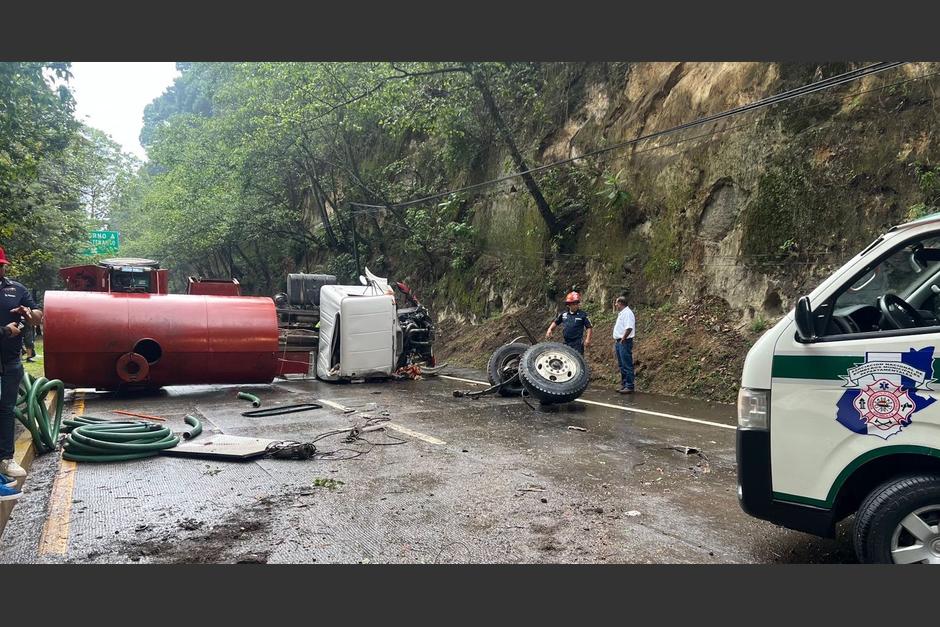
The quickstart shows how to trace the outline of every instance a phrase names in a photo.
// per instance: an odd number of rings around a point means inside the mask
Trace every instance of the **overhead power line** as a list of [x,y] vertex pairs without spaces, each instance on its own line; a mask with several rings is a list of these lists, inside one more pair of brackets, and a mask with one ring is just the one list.
[[851,82],[904,65],[907,62],[880,62],[799,87],[744,105],[704,117],[666,129],[644,135],[573,157],[517,172],[479,183],[413,200],[386,205],[379,205],[351,202],[350,205],[361,208],[357,213],[367,213],[371,210],[399,208],[403,208],[436,200],[455,194],[471,191],[520,177],[526,174],[532,174],[620,149],[625,147],[740,114],[774,105]]

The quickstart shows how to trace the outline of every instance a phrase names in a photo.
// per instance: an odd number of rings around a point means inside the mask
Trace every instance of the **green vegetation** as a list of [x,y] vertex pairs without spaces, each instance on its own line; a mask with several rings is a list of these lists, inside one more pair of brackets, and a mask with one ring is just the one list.
[[[518,170],[537,154],[533,132],[546,126],[558,106],[539,97],[549,71],[546,65],[524,63],[186,63],[173,87],[147,107],[141,138],[152,160],[129,189],[116,221],[127,236],[124,253],[164,259],[176,275],[237,276],[249,293],[268,293],[279,288],[284,273],[292,271],[332,271],[345,280],[355,277],[355,255],[376,271],[416,276],[432,284],[448,272],[468,270],[481,255],[475,220],[484,193],[442,198],[404,207],[394,206],[401,200],[427,196],[486,177],[496,151],[509,155],[506,170]],[[550,193],[551,179],[515,181],[519,193],[549,233],[559,234],[573,207]]]
[[68,87],[69,65],[65,63],[0,62],[0,242],[13,262],[8,273],[39,293],[56,285],[58,268],[80,260],[89,240],[88,231],[105,223],[134,173],[135,164],[132,158],[122,153],[116,144],[98,131],[81,125],[73,117],[74,102]]
[[932,166],[918,162],[914,164],[914,169],[918,187],[922,195],[921,201],[909,206],[907,217],[910,220],[914,220],[940,211],[940,166]]
[[769,321],[761,315],[759,313],[751,322],[749,327],[751,332],[755,334],[761,333],[767,329],[771,326]]
[[23,360],[23,365],[26,372],[34,379],[44,376],[44,359],[43,342],[42,338],[37,338],[35,341],[36,358],[29,362],[25,361],[25,357]]

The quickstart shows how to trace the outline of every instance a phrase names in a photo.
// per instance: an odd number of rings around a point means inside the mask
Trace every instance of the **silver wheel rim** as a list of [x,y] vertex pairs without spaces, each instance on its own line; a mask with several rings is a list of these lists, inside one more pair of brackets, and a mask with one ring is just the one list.
[[556,351],[547,351],[538,356],[535,363],[535,371],[543,378],[549,381],[556,382],[566,382],[571,380],[577,375],[579,366],[576,361],[566,354]]
[[923,507],[914,511],[901,520],[893,533],[891,545],[891,555],[893,563],[906,564],[917,563],[940,564],[940,504]]

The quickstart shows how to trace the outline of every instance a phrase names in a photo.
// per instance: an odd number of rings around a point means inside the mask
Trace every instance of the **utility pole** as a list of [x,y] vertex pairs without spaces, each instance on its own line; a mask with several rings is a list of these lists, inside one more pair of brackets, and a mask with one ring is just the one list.
[[350,211],[351,225],[353,240],[354,255],[356,267],[356,281],[362,274],[359,256],[356,224],[355,211],[351,206]]

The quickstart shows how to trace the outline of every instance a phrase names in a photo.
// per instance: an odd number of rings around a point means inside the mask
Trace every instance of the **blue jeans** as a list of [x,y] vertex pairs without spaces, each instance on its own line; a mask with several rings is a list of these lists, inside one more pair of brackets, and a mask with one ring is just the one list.
[[15,434],[15,424],[16,420],[13,411],[16,403],[19,386],[23,376],[23,367],[21,361],[17,361],[3,365],[3,370],[0,376],[0,459],[10,459],[14,458]]
[[617,358],[621,375],[622,387],[631,390],[635,387],[633,359],[632,355],[634,338],[629,338],[623,343],[615,340],[615,351]]

